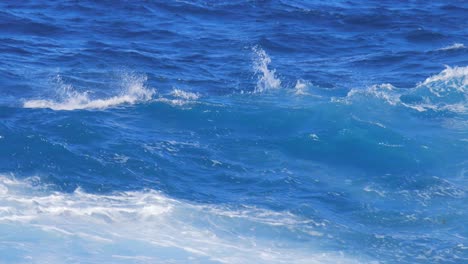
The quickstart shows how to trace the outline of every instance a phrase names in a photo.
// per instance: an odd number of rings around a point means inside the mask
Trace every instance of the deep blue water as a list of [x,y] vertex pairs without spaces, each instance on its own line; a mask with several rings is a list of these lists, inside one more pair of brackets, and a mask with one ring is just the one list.
[[0,6],[0,263],[468,263],[468,1],[243,1],[198,1],[1,1]]

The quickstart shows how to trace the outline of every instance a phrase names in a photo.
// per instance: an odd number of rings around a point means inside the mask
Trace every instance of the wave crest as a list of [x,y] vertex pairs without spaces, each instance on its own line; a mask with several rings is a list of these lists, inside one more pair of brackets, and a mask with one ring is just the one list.
[[[347,95],[343,102],[349,103],[358,99],[362,100],[365,99],[376,98],[384,101],[390,105],[394,106],[398,105],[416,110],[420,112],[424,112],[429,110],[434,111],[447,111],[455,113],[466,113],[468,102],[468,67],[451,67],[447,66],[443,71],[426,79],[415,87],[411,89],[398,89],[390,84],[375,85],[365,89],[352,89]],[[335,98],[334,101],[343,101]]]
[[23,107],[28,108],[49,108],[53,110],[68,110],[91,109],[103,109],[123,104],[134,104],[138,102],[142,102],[151,100],[156,90],[147,88],[145,84],[147,80],[147,76],[140,76],[128,74],[123,74],[121,83],[122,87],[121,92],[117,95],[102,99],[94,99],[90,97],[89,92],[80,92],[74,89],[72,85],[64,83],[60,76],[57,77],[57,80],[59,88],[55,91],[57,96],[57,100],[41,99],[28,100],[24,102]]
[[[420,86],[427,86],[436,84],[441,83],[450,88],[461,91],[466,91],[468,84],[468,66],[464,67],[459,67],[457,66],[453,67],[448,66],[440,73],[435,75],[428,78],[423,82],[417,85]],[[447,90],[443,88],[442,90]]]

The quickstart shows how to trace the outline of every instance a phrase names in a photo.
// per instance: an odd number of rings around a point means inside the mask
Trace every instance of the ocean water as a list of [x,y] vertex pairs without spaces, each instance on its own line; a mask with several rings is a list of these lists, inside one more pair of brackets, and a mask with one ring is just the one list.
[[468,1],[307,1],[285,0],[257,1],[196,1],[1,1],[0,6],[0,263],[455,263],[468,263]]

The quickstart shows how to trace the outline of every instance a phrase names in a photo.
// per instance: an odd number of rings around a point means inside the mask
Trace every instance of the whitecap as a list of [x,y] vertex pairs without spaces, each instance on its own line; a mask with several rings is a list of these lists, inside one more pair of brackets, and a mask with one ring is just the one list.
[[49,108],[53,110],[67,110],[90,109],[103,109],[123,104],[134,104],[139,102],[143,102],[151,100],[155,90],[146,87],[145,84],[147,77],[127,74],[122,75],[122,88],[119,94],[105,98],[91,98],[88,91],[80,92],[74,89],[72,85],[66,84],[63,82],[60,76],[57,77],[58,83],[58,89],[55,91],[57,95],[57,99],[35,99],[25,101],[23,105],[24,108]]
[[298,95],[304,95],[308,94],[307,91],[310,85],[309,82],[305,81],[301,79],[300,79],[298,80],[297,80],[294,88],[295,90],[295,94]]
[[347,94],[345,102],[348,102],[354,98],[365,96],[363,97],[373,97],[381,99],[385,101],[391,105],[397,105],[400,101],[399,96],[400,96],[393,85],[386,83],[383,84],[375,85],[369,87],[365,89],[351,89]]
[[178,89],[174,89],[171,93],[171,95],[177,98],[180,98],[186,100],[195,100],[199,99],[200,95],[198,93],[194,93],[186,91],[185,91]]
[[332,98],[332,102],[338,102],[351,104],[357,101],[377,99],[382,100],[392,106],[402,106],[419,112],[434,111],[447,111],[455,113],[467,113],[468,91],[468,67],[451,67],[447,66],[444,70],[437,74],[427,78],[422,82],[418,83],[415,88],[407,89],[398,89],[392,85],[387,83],[386,84],[374,85],[364,89],[351,89],[345,98]]
[[463,43],[453,43],[455,44],[451,45],[438,49],[440,51],[446,51],[451,50],[462,49],[466,48]]
[[157,99],[157,101],[169,104],[173,106],[183,106],[192,103],[196,102],[201,96],[200,94],[186,91],[180,89],[174,88],[169,94],[164,97],[161,97]]
[[[456,66],[454,67],[446,66],[446,68],[441,72],[428,78],[423,82],[418,84],[418,87],[431,85],[435,83],[440,83],[444,84],[448,86],[447,88],[453,88],[462,91],[466,90],[468,83],[468,66],[464,67],[460,67]],[[441,91],[442,89],[445,87],[441,87]],[[441,96],[436,93],[436,95]]]
[[310,135],[309,133],[309,137],[314,141],[319,141],[319,138],[317,134],[311,133]]

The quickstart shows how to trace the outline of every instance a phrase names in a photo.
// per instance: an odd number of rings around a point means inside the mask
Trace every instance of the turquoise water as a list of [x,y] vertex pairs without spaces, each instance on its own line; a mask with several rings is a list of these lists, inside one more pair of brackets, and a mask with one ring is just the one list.
[[468,5],[463,1],[415,1],[396,3],[388,1],[289,1],[100,2],[2,2],[0,8],[0,263],[464,263],[468,261],[467,199],[468,143],[468,27]]

